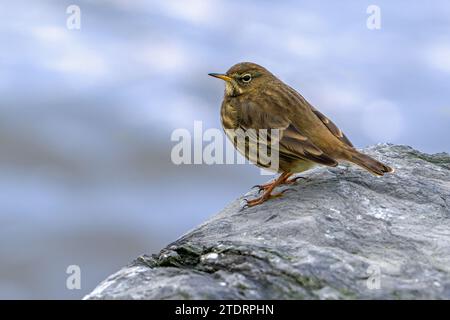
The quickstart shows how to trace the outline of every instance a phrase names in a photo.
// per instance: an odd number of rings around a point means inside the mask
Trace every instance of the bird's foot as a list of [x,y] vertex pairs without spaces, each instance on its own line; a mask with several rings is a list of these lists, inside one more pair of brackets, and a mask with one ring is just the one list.
[[252,207],[262,203],[272,198],[276,198],[281,196],[286,190],[284,190],[280,193],[272,194],[272,191],[278,186],[286,181],[288,177],[292,175],[291,173],[285,172],[284,171],[277,179],[271,183],[264,185],[261,186],[260,189],[264,190],[264,194],[260,197],[252,200],[249,200],[245,199],[246,203],[245,207],[244,208],[248,207]]
[[287,176],[284,180],[277,182],[275,179],[275,181],[260,185],[256,185],[251,188],[258,188],[258,193],[262,193],[260,192],[262,191],[266,192],[267,190],[272,189],[277,186],[282,185],[289,185],[294,184],[300,179],[308,180],[309,179],[304,177],[298,176],[300,177],[295,177],[290,179],[289,180]]
[[244,208],[247,208],[255,206],[263,203],[268,200],[277,198],[282,197],[285,192],[289,191],[289,189],[286,189],[282,191],[277,193],[272,194],[270,190],[266,192],[261,196],[255,199],[250,200],[244,199],[246,202]]
[[272,182],[260,185],[256,185],[252,187],[252,189],[254,188],[258,188],[258,193],[260,193],[262,191],[266,191],[274,187],[274,186],[276,182],[277,181],[274,181]]

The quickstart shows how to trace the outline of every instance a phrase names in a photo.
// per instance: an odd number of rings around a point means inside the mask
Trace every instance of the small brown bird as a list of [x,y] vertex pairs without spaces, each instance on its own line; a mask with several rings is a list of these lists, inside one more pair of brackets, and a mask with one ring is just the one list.
[[[279,158],[277,170],[281,174],[274,182],[259,186],[260,191],[264,191],[263,195],[257,199],[246,201],[249,207],[260,204],[271,198],[280,196],[282,193],[272,194],[273,189],[279,185],[294,183],[298,178],[289,178],[292,174],[303,172],[317,165],[324,165],[334,167],[338,165],[338,161],[347,161],[355,164],[378,176],[393,172],[392,168],[356,150],[350,141],[340,129],[329,119],[310,104],[295,90],[284,83],[262,66],[247,61],[233,66],[224,74],[210,73],[209,75],[224,80],[226,84],[224,98],[221,108],[221,121],[226,134],[240,153],[253,163],[261,167],[268,167],[267,162],[263,161],[258,152],[256,156],[249,151],[253,145],[259,149],[262,144],[257,134],[241,136],[252,130],[257,131],[263,129],[269,131],[278,128],[277,144],[276,146]],[[246,142],[242,144],[236,142],[242,137]],[[264,145],[269,148],[275,148],[268,142]],[[267,141],[275,138],[269,134]]]

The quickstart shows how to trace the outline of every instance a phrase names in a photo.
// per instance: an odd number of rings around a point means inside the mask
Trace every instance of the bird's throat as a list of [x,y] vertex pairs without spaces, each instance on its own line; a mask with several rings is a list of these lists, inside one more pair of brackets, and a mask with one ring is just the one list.
[[225,95],[230,97],[234,97],[242,94],[242,91],[237,84],[233,81],[229,82],[226,82],[225,85]]

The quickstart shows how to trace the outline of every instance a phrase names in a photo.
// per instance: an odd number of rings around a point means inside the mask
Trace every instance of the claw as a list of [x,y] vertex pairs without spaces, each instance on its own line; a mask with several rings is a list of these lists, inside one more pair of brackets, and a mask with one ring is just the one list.
[[280,193],[283,194],[287,192],[290,192],[295,191],[291,188],[286,188],[286,189],[281,191]]
[[289,189],[287,189],[280,192],[273,194],[267,194],[267,193],[258,198],[251,200],[246,200],[247,202],[247,204],[243,207],[247,208],[255,206],[261,204],[270,199],[273,199],[278,198],[283,196],[283,194]]
[[264,202],[264,199],[263,201],[261,196],[260,198],[255,199],[248,202],[244,207],[245,208],[249,208],[255,206]]
[[258,189],[257,193],[258,191],[258,195],[263,189],[264,191],[264,189],[263,185],[256,185],[251,188],[252,189],[257,188]]
[[297,180],[301,179],[305,179],[303,180],[308,181],[309,179],[305,177],[299,176],[297,177],[295,177],[290,179],[284,182],[286,183],[283,184],[294,184],[298,181]]
[[295,177],[289,180],[287,179],[293,174],[285,172],[280,175],[277,179],[269,183],[261,185],[256,185],[252,187],[252,189],[256,187],[259,189],[259,193],[264,190],[264,194],[256,199],[250,200],[244,199],[246,203],[241,210],[261,204],[269,199],[281,197],[282,195],[290,189],[286,189],[274,194],[271,193],[276,187],[285,184],[291,184],[295,183],[299,179],[308,179],[303,177]]
[[274,182],[260,185],[256,185],[252,187],[252,189],[254,188],[258,188],[258,193],[259,193],[264,190],[267,190],[272,187],[273,183]]
[[[249,200],[245,198],[243,199],[242,199],[240,203],[242,206],[240,210],[239,210],[240,212],[245,209],[248,208],[248,204]],[[246,203],[243,203],[244,202]]]

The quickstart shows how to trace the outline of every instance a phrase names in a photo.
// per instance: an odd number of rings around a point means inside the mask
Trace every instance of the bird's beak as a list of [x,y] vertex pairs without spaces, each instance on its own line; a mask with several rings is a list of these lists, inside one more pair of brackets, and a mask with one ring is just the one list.
[[229,82],[233,79],[232,78],[224,74],[214,73],[210,73],[207,75],[221,79],[225,81]]

